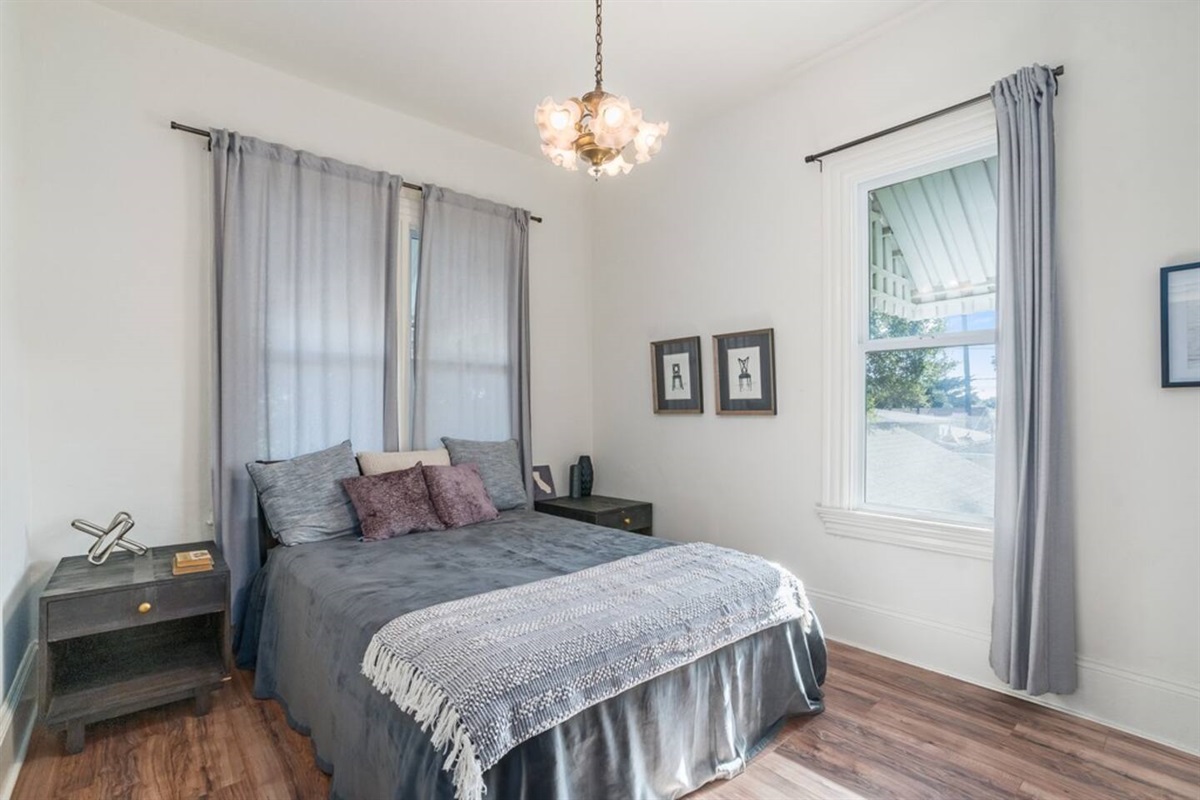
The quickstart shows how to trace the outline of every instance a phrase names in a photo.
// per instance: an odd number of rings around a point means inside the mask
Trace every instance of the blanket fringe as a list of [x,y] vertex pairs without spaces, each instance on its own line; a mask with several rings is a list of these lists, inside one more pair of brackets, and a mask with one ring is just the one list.
[[807,634],[811,633],[815,615],[802,582],[793,576],[796,584],[796,594],[798,598],[799,616],[802,625],[803,631]]
[[803,583],[785,567],[776,562],[767,562],[778,571],[780,576],[780,583],[776,595],[777,601],[794,610],[795,618],[799,619],[806,634],[811,633],[815,613],[808,599]]
[[462,725],[459,713],[440,689],[419,673],[415,666],[387,650],[377,638],[373,637],[363,657],[362,672],[376,689],[388,696],[404,711],[410,714],[420,726],[422,731],[430,731],[433,747],[447,756],[442,769],[452,774],[456,800],[479,800],[486,792],[483,777],[483,770],[466,727]]

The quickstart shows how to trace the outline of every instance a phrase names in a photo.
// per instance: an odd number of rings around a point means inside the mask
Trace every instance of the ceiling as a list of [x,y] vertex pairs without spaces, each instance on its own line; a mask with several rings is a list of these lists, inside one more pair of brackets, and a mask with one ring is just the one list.
[[[220,0],[100,0],[105,6],[312,81],[537,156],[540,144],[533,123],[533,108],[547,94],[561,100],[592,89],[594,58],[594,9],[588,0],[247,0],[237,4]],[[628,96],[653,121],[669,120],[676,129],[775,84],[822,54],[921,4],[920,0],[793,1],[777,0],[609,0],[604,7],[605,89]]]

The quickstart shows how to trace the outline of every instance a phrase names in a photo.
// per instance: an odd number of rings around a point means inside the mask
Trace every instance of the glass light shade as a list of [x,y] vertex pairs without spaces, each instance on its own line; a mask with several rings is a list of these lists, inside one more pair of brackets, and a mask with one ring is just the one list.
[[628,98],[609,95],[602,99],[597,106],[596,113],[588,122],[588,129],[593,134],[597,146],[619,150],[625,147],[634,137],[642,120],[642,111],[631,107]]
[[542,152],[550,159],[552,163],[569,171],[577,171],[577,155],[573,148],[569,145],[565,148],[559,148],[549,144],[542,144]]
[[624,159],[623,155],[619,154],[604,164],[597,166],[593,166],[588,169],[588,173],[594,177],[597,177],[602,174],[609,176],[615,176],[619,174],[626,174],[632,169],[634,165]]
[[535,108],[535,122],[541,138],[544,143],[560,150],[570,149],[578,134],[576,125],[582,117],[583,109],[577,101],[571,99],[562,104],[558,104],[551,97],[547,97]]
[[662,140],[669,131],[669,122],[656,123],[642,122],[639,126],[634,139],[636,163],[640,164],[648,161],[661,150]]

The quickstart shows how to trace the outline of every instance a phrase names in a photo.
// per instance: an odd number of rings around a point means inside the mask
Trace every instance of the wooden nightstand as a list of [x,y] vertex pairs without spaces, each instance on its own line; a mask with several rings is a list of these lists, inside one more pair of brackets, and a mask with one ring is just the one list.
[[[197,716],[209,712],[212,692],[230,678],[229,569],[212,541],[151,548],[144,557],[118,550],[101,566],[90,565],[84,555],[62,559],[40,597],[39,669],[39,712],[44,725],[66,729],[66,752],[77,753],[83,749],[85,724],[175,701],[194,697]],[[212,571],[173,576],[172,559],[175,551],[208,549],[215,561]]]
[[584,498],[564,497],[534,502],[536,511],[586,522],[605,527],[620,529],[652,536],[653,517],[652,504],[649,502],[593,495]]

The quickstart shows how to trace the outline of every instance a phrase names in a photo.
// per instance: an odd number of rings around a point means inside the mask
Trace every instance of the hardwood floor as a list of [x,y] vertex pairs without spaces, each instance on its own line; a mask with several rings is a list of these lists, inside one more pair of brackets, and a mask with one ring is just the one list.
[[[972,798],[1200,798],[1200,759],[1102,726],[850,647],[831,643],[825,714],[792,720],[774,742],[736,779],[714,783],[691,796],[696,800],[743,800]],[[180,703],[88,727],[86,749],[78,756],[63,756],[61,738],[37,729],[14,791],[13,800],[144,798],[192,798],[278,800],[327,797],[329,780],[315,765],[309,740],[289,727],[277,703],[255,701],[250,694],[251,673],[238,672],[205,718],[192,717],[190,703]]]

